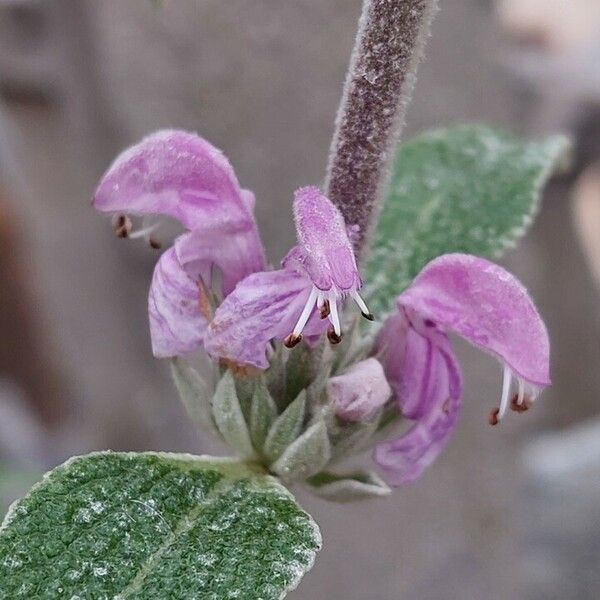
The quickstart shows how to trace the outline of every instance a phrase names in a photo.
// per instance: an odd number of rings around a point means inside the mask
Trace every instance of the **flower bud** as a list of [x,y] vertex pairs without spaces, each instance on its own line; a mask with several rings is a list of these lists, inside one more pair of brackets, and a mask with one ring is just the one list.
[[391,396],[392,392],[384,373],[382,365],[374,358],[369,358],[350,367],[341,375],[333,377],[328,381],[327,388],[328,397],[335,407],[336,415],[345,421],[360,421],[367,420],[374,415],[377,410],[384,405]]

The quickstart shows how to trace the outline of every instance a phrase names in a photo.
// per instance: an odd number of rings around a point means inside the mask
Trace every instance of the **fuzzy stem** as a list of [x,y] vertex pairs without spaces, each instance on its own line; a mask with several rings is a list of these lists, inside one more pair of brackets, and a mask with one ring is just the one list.
[[326,182],[327,195],[341,211],[348,225],[359,225],[359,230],[356,242],[357,253],[363,256],[369,234],[376,221],[389,175],[389,166],[404,123],[405,112],[414,87],[416,70],[420,62],[432,19],[437,9],[437,0],[364,0],[363,10],[343,94],[336,121],[336,128],[332,142]]

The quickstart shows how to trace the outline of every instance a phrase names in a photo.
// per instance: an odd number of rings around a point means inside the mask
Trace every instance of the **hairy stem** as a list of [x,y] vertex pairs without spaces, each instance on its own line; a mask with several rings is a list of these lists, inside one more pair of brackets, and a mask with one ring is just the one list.
[[405,111],[413,90],[416,70],[420,62],[432,19],[437,9],[437,0],[364,0],[363,10],[343,94],[336,121],[336,129],[331,146],[326,185],[326,193],[341,211],[348,225],[359,225],[356,243],[357,254],[363,255],[370,231],[374,227],[380,206],[384,189],[388,182],[389,165],[404,122]]

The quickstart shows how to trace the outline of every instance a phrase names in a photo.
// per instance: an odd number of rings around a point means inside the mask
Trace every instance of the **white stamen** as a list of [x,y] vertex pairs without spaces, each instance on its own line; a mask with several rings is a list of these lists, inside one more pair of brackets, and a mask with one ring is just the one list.
[[293,330],[292,336],[296,337],[299,336],[304,328],[311,314],[316,302],[318,294],[318,290],[313,286],[307,301],[299,318]]
[[128,235],[129,239],[148,238],[150,234],[154,233],[159,227],[161,223],[158,221],[150,225],[138,230]]
[[338,336],[341,336],[341,327],[339,317],[335,291],[333,291],[328,293],[328,298],[330,309],[329,319],[333,326],[335,334]]
[[518,390],[517,403],[518,405],[522,405],[524,401],[524,398],[525,388],[523,380],[519,378],[518,381]]
[[508,406],[511,381],[512,378],[510,369],[508,367],[504,367],[503,377],[503,381],[502,394],[497,416],[498,420],[502,419],[505,413]]
[[351,292],[350,290],[350,295],[354,300],[363,314],[369,316],[370,312],[366,304],[362,298],[359,294],[357,290],[352,290]]

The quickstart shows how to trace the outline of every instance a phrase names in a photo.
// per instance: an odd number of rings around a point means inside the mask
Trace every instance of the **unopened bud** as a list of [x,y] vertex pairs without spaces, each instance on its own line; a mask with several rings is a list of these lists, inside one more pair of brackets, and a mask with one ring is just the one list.
[[330,401],[334,405],[336,414],[340,418],[349,421],[360,421],[367,420],[388,401],[392,394],[391,388],[386,378],[382,365],[374,358],[369,358],[355,364],[343,373],[330,379],[327,384],[327,393]]

